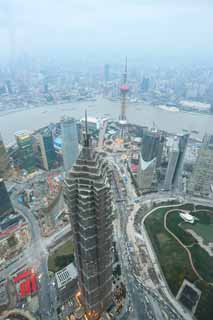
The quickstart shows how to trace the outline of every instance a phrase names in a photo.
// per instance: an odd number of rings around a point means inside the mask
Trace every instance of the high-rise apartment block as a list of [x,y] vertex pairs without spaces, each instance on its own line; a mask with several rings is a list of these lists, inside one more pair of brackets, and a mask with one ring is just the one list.
[[73,237],[75,248],[76,261],[79,277],[79,284],[81,295],[81,300],[85,308],[88,319],[99,319],[100,315],[109,307],[112,301],[112,223],[111,184],[111,173],[109,169],[108,164],[101,154],[94,151],[90,145],[87,136],[83,148],[76,162],[67,176],[65,182],[65,189],[64,194],[71,216],[71,222],[73,233]]
[[7,153],[1,136],[0,134],[0,178],[2,177],[6,177],[8,174],[10,167]]
[[213,190],[213,135],[205,135],[201,148],[199,151],[197,159],[193,169],[193,171],[189,180],[188,187],[188,192],[193,195],[198,196],[208,197],[212,194]]
[[76,123],[75,119],[71,118],[63,118],[61,122],[61,127],[63,143],[63,154],[64,168],[67,174],[72,167],[77,158],[79,153],[78,138]]
[[34,171],[35,167],[35,159],[33,151],[33,140],[32,136],[29,132],[25,131],[21,131],[15,134],[16,140],[18,147],[18,152],[21,165],[21,167],[29,172],[30,172]]

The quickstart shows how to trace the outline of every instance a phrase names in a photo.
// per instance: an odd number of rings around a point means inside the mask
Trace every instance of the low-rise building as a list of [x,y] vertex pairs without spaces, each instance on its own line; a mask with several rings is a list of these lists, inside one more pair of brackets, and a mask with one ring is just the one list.
[[55,273],[56,283],[58,294],[59,303],[61,304],[65,302],[68,298],[74,294],[77,289],[77,277],[78,275],[77,270],[73,263],[72,263],[67,266],[59,271]]

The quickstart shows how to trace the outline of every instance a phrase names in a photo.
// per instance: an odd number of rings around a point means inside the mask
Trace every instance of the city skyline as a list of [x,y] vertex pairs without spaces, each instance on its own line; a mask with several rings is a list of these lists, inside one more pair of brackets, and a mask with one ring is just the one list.
[[107,2],[107,5],[100,1],[94,0],[89,2],[82,0],[76,3],[65,0],[59,3],[55,1],[38,1],[34,2],[25,0],[19,1],[15,0],[1,3],[0,43],[2,48],[2,55],[10,57],[11,62],[16,56],[25,54],[32,56],[61,57],[66,56],[75,61],[102,61],[110,56],[110,63],[120,59],[124,51],[130,59],[139,58],[152,64],[153,59],[158,63],[165,64],[175,62],[182,63],[186,62],[190,64],[199,61],[209,61],[213,50],[209,35],[213,25],[212,20],[213,4],[209,1],[173,1],[163,0],[156,2],[143,0]]
[[115,1],[85,0],[0,0],[0,253],[0,319],[5,320],[207,320],[213,320],[213,70],[213,45],[211,37],[213,29],[213,2],[209,0],[119,0]]

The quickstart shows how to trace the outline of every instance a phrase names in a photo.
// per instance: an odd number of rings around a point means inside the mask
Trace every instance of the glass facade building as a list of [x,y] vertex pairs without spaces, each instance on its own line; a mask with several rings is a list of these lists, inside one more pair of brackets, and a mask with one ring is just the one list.
[[78,156],[79,152],[78,139],[77,128],[75,119],[71,118],[63,118],[61,122],[61,126],[63,145],[63,154],[64,168],[66,172],[67,173],[72,167]]
[[56,153],[55,151],[53,138],[51,130],[47,128],[43,132],[39,133],[37,137],[38,149],[39,156],[42,167],[46,170],[48,170],[52,169],[54,164],[56,160]]
[[33,142],[32,135],[26,131],[21,131],[15,134],[16,140],[18,147],[18,153],[20,161],[21,167],[21,168],[26,170],[29,172],[30,172],[34,171],[35,167],[35,159],[33,151]]
[[0,179],[0,219],[2,216],[6,216],[4,215],[9,214],[14,211],[13,208],[12,204],[10,200],[9,194],[8,193],[3,179],[1,177]]
[[0,134],[0,178],[2,177],[6,177],[8,174],[9,169],[10,169],[8,156],[4,145],[3,140]]

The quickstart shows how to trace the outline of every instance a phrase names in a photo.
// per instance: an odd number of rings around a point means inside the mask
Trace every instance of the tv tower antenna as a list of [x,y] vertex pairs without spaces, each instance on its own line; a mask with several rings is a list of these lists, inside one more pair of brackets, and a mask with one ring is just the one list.
[[123,83],[120,87],[121,97],[121,106],[120,121],[126,121],[126,117],[127,101],[127,94],[129,90],[127,83],[127,58],[126,56],[125,67],[123,77]]
[[127,103],[127,96],[129,89],[127,83],[127,56],[125,62],[125,67],[123,77],[123,82],[121,86],[120,85],[121,99],[121,112],[119,117],[119,121],[121,126],[121,134],[123,137],[124,131],[124,127],[127,123],[126,115]]

